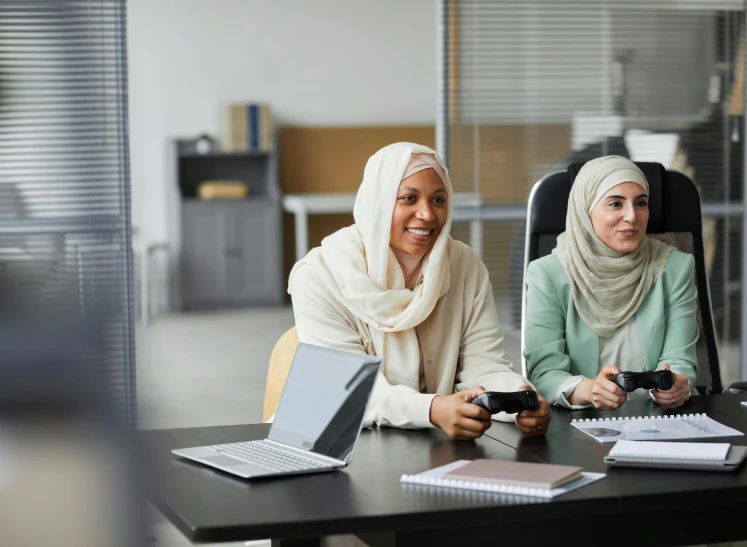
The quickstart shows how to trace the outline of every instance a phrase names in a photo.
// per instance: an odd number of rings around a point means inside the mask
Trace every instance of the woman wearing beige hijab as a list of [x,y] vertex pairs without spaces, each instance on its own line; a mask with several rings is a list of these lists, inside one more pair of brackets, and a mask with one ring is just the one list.
[[646,236],[648,217],[648,183],[642,171],[630,160],[616,155],[591,160],[580,169],[570,193],[565,232],[558,237],[558,244],[552,254],[532,262],[527,271],[527,299],[524,352],[530,377],[541,393],[553,403],[571,408],[594,407],[605,410],[615,409],[631,398],[650,397],[644,390],[626,393],[611,380],[619,371],[639,371],[669,368],[674,374],[674,386],[666,391],[653,390],[650,395],[660,405],[671,408],[680,407],[689,398],[696,373],[696,344],[698,337],[693,257]]
[[[354,207],[355,224],[331,235],[294,266],[289,281],[299,341],[343,350],[378,355],[384,362],[366,413],[366,422],[405,428],[440,427],[454,439],[477,439],[490,425],[490,414],[471,402],[482,390],[508,392],[531,388],[527,380],[513,371],[513,365],[506,360],[487,269],[472,249],[450,237],[453,193],[447,170],[432,149],[411,143],[398,143],[383,148],[369,159]],[[550,421],[549,404],[542,398],[540,409],[517,416],[496,415],[495,419],[512,420],[525,434],[544,434]]]

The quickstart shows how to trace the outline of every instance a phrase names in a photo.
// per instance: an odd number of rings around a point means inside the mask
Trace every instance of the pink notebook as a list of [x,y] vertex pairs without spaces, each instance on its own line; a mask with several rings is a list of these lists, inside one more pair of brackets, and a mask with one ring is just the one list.
[[474,481],[521,487],[544,489],[552,489],[581,478],[582,467],[570,466],[488,459],[477,459],[468,464],[444,474],[444,479]]
[[[457,461],[413,475],[402,475],[401,482],[405,484],[428,488],[433,487],[441,487],[466,490],[472,490],[511,495],[553,498],[597,481],[605,477],[605,473],[577,472],[579,468],[564,466],[495,460]],[[549,485],[561,483],[564,481],[570,481],[554,488],[548,488]]]

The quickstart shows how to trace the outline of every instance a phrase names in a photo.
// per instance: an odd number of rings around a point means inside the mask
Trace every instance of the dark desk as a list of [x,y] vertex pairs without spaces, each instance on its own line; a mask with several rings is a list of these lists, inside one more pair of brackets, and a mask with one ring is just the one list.
[[[740,402],[747,401],[747,393],[740,393],[738,394],[726,394],[716,397],[703,397],[708,403],[710,409],[719,413],[728,415],[741,420],[747,421],[747,406],[742,406]],[[701,397],[690,399],[696,403]]]
[[349,533],[364,530],[395,530],[402,515],[407,514],[412,527],[433,526],[432,515],[444,511],[493,506],[495,498],[472,492],[459,493],[455,496],[426,495],[414,488],[404,488],[399,481],[401,474],[419,472],[460,459],[488,458],[515,459],[516,451],[488,438],[472,442],[453,443],[441,430],[404,431],[386,428],[363,431],[351,465],[342,472],[292,477],[249,482],[174,456],[170,453],[172,448],[266,438],[270,425],[256,425],[197,428],[144,432],[146,455],[153,466],[151,482],[156,506],[192,541],[233,541],[267,538],[300,538]]
[[[440,430],[406,431],[383,428],[363,432],[353,462],[344,472],[263,481],[251,483],[172,456],[171,448],[262,438],[269,429],[266,425],[216,427],[143,432],[147,455],[154,467],[151,482],[154,501],[163,513],[193,541],[234,541],[274,537],[273,543],[285,545],[318,545],[319,536],[354,533],[373,545],[452,545],[483,541],[487,544],[545,545],[566,539],[577,545],[679,545],[747,539],[747,466],[731,474],[605,468],[602,459],[611,445],[603,445],[568,426],[572,412],[556,412],[547,438],[521,438],[511,424],[495,423],[486,436],[476,442],[451,442]],[[415,473],[459,459],[470,459],[482,457],[579,464],[591,471],[607,471],[607,478],[553,500],[399,484],[401,473]],[[684,411],[706,411],[723,424],[747,432],[747,421],[712,410],[727,403],[716,396],[697,398]],[[636,414],[659,411],[646,402],[625,404],[627,413]],[[642,522],[640,532],[622,533],[624,522]],[[745,445],[746,437],[732,437],[727,441]]]
[[[600,443],[570,425],[571,419],[617,416],[644,416],[674,414],[704,413],[723,424],[747,434],[747,412],[741,412],[740,401],[747,399],[744,395],[718,395],[693,397],[686,405],[674,411],[664,409],[652,401],[631,401],[615,412],[603,412],[594,410],[572,411],[555,408],[547,436],[530,438],[521,435],[512,424],[494,424],[485,435],[517,450],[517,459],[526,460],[533,458],[548,463],[578,465],[589,471],[606,472],[608,476],[598,483],[619,499],[619,514],[629,519],[642,519],[665,511],[667,521],[676,532],[670,533],[659,527],[648,531],[645,541],[662,545],[686,545],[747,539],[747,465],[732,473],[610,468],[602,462],[614,443]],[[747,445],[747,435],[713,439],[687,440],[687,442],[727,442],[738,445]],[[604,527],[604,523],[599,528],[599,539],[603,537]],[[557,500],[571,499],[569,495]],[[623,543],[632,543],[629,537]],[[725,412],[741,416],[737,418]]]

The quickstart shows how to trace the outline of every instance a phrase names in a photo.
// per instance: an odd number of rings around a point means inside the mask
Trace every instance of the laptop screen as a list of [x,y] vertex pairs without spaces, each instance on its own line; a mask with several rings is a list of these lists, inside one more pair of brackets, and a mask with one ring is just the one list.
[[379,357],[351,353],[302,343],[298,347],[279,403],[269,436],[270,440],[344,461],[349,464],[362,423],[365,411],[381,362]]

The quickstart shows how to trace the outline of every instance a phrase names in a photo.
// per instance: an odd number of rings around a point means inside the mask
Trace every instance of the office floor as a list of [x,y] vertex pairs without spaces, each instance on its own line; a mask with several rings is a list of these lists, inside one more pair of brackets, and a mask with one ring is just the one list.
[[267,366],[274,344],[281,335],[294,324],[292,311],[289,307],[193,313],[161,317],[138,336],[138,393],[140,426],[145,429],[187,427],[261,422]]
[[[261,422],[267,366],[275,342],[294,322],[291,307],[192,313],[161,317],[146,329],[137,330],[139,420],[141,429],[153,429],[253,423]],[[152,545],[159,547],[186,547],[191,543],[153,508]],[[520,333],[509,325],[501,300],[497,297],[497,305],[504,330],[506,356],[515,363],[520,363]],[[334,538],[330,543],[337,547],[358,547],[363,544],[348,536]],[[219,545],[226,547],[245,546],[244,542]],[[269,542],[250,542],[249,545],[269,545]],[[740,542],[741,547],[747,547],[747,542]]]

